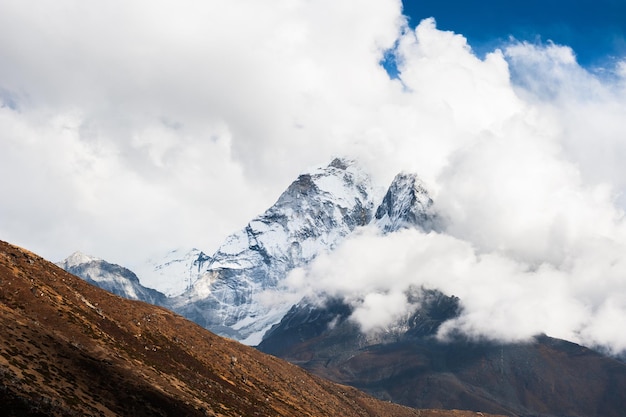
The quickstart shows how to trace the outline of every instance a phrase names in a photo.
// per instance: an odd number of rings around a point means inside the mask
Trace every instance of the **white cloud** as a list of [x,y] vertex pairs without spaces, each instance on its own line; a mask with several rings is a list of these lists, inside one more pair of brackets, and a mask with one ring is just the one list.
[[613,77],[601,78],[579,67],[570,49],[554,45],[540,46],[516,43],[479,61],[460,36],[436,30],[428,20],[400,41],[401,78],[408,89],[403,116],[415,111],[410,130],[415,139],[401,143],[406,157],[418,161],[416,171],[428,177],[437,207],[448,223],[445,235],[425,235],[416,231],[381,237],[365,232],[349,241],[337,251],[316,261],[308,271],[298,271],[286,281],[287,288],[310,297],[322,293],[341,297],[356,307],[353,317],[366,330],[392,325],[402,314],[394,308],[407,305],[406,293],[417,286],[437,288],[461,298],[464,314],[442,327],[441,336],[459,330],[473,337],[520,341],[541,333],[619,352],[626,347],[617,329],[626,318],[624,307],[626,269],[619,258],[626,248],[624,216],[619,197],[623,190],[624,167],[619,163],[623,145],[621,138],[626,127],[621,116],[624,99],[623,80],[617,71]]
[[459,331],[471,337],[513,341],[522,341],[541,333],[593,346],[605,346],[617,353],[625,348],[624,339],[617,330],[626,319],[626,285],[623,281],[626,266],[619,256],[625,249],[624,245],[611,241],[595,240],[589,249],[567,265],[556,267],[548,263],[533,265],[515,260],[498,252],[480,253],[468,242],[448,235],[407,230],[383,237],[372,230],[364,230],[356,237],[349,239],[335,251],[315,261],[307,271],[297,270],[285,282],[288,291],[314,299],[325,296],[340,297],[355,308],[352,318],[366,331],[392,327],[402,316],[418,307],[410,303],[408,296],[412,289],[421,287],[435,289],[460,298],[462,307],[461,316],[443,324],[439,334],[443,339],[452,331]]
[[[339,154],[360,157],[382,188],[401,170],[414,170],[426,181],[448,226],[447,235],[425,235],[409,232],[383,239],[366,233],[288,280],[292,290],[313,291],[308,274],[319,275],[319,283],[357,303],[356,316],[375,326],[397,318],[405,304],[404,289],[415,284],[437,287],[461,297],[466,313],[450,325],[474,335],[494,334],[507,339],[523,338],[538,331],[622,350],[626,344],[607,321],[620,322],[625,316],[622,254],[626,241],[623,217],[625,179],[626,92],[623,63],[598,75],[578,66],[573,50],[559,45],[508,44],[478,60],[462,35],[437,30],[433,20],[425,20],[414,31],[406,28],[398,0],[348,2],[280,0],[269,6],[256,1],[153,1],[90,3],[68,0],[46,3],[9,0],[0,5],[0,169],[5,197],[0,205],[0,237],[57,260],[78,249],[131,267],[154,253],[192,244],[210,252],[229,234],[269,206],[299,172]],[[384,51],[395,46],[400,78],[391,81],[379,63]],[[320,271],[336,278],[329,283]]]
[[[226,235],[269,206],[299,171],[352,147],[357,126],[368,116],[356,107],[371,108],[390,81],[378,63],[383,51],[393,44],[401,24],[400,3],[395,1],[361,3],[359,7],[331,2],[279,1],[270,7],[255,1],[114,2],[87,5],[80,1],[64,0],[52,4],[10,1],[0,5],[0,85],[3,101],[2,150],[2,174],[14,176],[15,188],[32,190],[14,200],[15,210],[10,216],[5,208],[0,228],[5,239],[19,242],[53,259],[63,257],[88,241],[83,250],[129,265],[151,252],[190,244],[213,250]],[[52,216],[46,193],[58,188],[66,190],[55,198],[64,207]],[[22,206],[35,213],[23,224],[12,219],[22,211]],[[56,120],[71,117],[71,125],[59,126]],[[69,174],[66,158],[77,168]],[[59,222],[67,232],[59,236]],[[39,243],[43,240],[56,241],[55,245]],[[34,227],[33,218],[43,219]]]

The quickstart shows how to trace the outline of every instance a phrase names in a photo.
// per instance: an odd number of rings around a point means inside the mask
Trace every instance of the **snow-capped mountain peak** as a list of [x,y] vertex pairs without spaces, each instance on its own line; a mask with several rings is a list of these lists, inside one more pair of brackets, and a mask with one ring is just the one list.
[[124,267],[107,262],[101,259],[85,255],[79,252],[76,252],[57,265],[69,272],[84,279],[89,282],[117,295],[130,299],[139,300],[159,305],[166,305],[166,299],[165,295],[153,289],[145,287],[140,283],[138,278],[135,273]]
[[81,264],[89,263],[89,262],[102,260],[100,259],[83,253],[79,251],[76,251],[69,256],[63,261],[59,263],[65,269],[77,266]]
[[325,167],[320,167],[299,176],[267,211],[251,221],[241,230],[228,237],[212,258],[205,273],[189,290],[175,300],[174,307],[179,312],[206,327],[228,336],[253,344],[260,342],[262,335],[272,324],[276,323],[289,308],[288,304],[270,309],[257,302],[255,297],[266,289],[275,288],[293,268],[307,264],[319,254],[332,249],[357,227],[368,224],[372,217],[374,207],[370,177],[360,169],[354,161],[337,158]]
[[418,178],[416,174],[403,172],[397,175],[393,181],[376,212],[373,222],[385,233],[396,231],[405,228],[418,227],[425,231],[429,231],[437,228],[437,217],[433,209],[433,202],[422,181]]

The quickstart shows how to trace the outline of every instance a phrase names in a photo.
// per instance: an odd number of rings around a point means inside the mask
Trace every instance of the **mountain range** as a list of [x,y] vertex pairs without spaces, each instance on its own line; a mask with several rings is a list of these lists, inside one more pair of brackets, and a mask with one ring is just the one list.
[[[360,388],[379,398],[414,407],[431,408],[458,408],[516,416],[620,416],[626,404],[626,363],[569,342],[540,335],[525,343],[505,344],[484,340],[471,340],[461,335],[454,335],[444,343],[435,336],[440,325],[460,314],[462,300],[434,289],[413,288],[407,296],[417,308],[389,327],[365,334],[351,318],[355,308],[344,300],[318,295],[314,299],[294,300],[281,292],[282,284],[290,272],[297,268],[305,268],[320,254],[332,251],[351,235],[366,226],[385,236],[407,228],[417,228],[426,233],[438,233],[445,228],[424,185],[414,173],[399,173],[378,203],[370,177],[354,161],[335,159],[330,164],[301,174],[267,211],[253,219],[242,229],[228,237],[211,257],[197,250],[180,262],[186,274],[171,277],[183,291],[154,301],[140,297],[146,291],[137,280],[129,279],[131,287],[115,284],[117,278],[88,276],[74,265],[74,273],[106,289],[105,283],[120,295],[162,305],[221,335],[258,347],[262,351],[286,359],[326,378]],[[274,303],[265,305],[261,296],[274,290]]]
[[315,376],[294,365],[234,341],[220,337],[166,309],[146,303],[124,299],[92,285],[28,251],[0,241],[0,394],[0,415],[10,417],[79,416],[287,416],[475,417],[482,414],[466,411],[418,410],[375,399],[353,388],[336,384]]
[[[216,333],[252,345],[260,343],[264,334],[285,315],[293,303],[289,300],[269,306],[263,304],[258,297],[263,292],[277,288],[291,270],[308,264],[320,254],[332,250],[359,227],[371,225],[387,233],[407,227],[418,227],[426,231],[436,228],[437,218],[432,209],[432,200],[416,174],[402,173],[396,177],[379,205],[375,205],[373,188],[370,177],[354,161],[336,158],[328,166],[320,167],[299,176],[268,210],[250,221],[245,227],[229,236],[213,255],[209,256],[195,249],[183,254],[178,259],[170,257],[153,269],[161,276],[156,281],[164,284],[159,289],[174,295],[169,297],[152,293],[135,279],[132,272],[82,254],[75,254],[59,264],[63,268],[123,297],[140,300],[165,306]],[[120,275],[115,277],[109,273],[116,268]],[[104,268],[99,275],[95,262]],[[85,259],[84,264],[76,264],[76,259]],[[183,292],[170,290],[184,287]]]

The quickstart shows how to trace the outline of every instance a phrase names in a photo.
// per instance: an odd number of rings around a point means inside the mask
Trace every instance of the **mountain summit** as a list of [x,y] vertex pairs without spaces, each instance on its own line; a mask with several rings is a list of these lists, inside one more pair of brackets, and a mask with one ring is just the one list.
[[268,329],[280,320],[290,307],[289,303],[269,308],[258,302],[256,296],[266,290],[276,288],[291,270],[307,264],[322,252],[331,250],[356,228],[367,224],[371,221],[374,210],[371,180],[354,162],[344,159],[334,159],[330,164],[299,176],[267,211],[249,222],[243,229],[229,236],[212,257],[204,273],[193,285],[191,289],[173,300],[172,306],[174,310],[207,328],[248,344],[257,344]]
[[437,216],[433,209],[433,202],[422,181],[418,178],[416,174],[408,173],[400,173],[394,179],[376,212],[374,222],[380,230],[386,233],[393,232],[405,228],[417,227],[427,232],[437,228]]

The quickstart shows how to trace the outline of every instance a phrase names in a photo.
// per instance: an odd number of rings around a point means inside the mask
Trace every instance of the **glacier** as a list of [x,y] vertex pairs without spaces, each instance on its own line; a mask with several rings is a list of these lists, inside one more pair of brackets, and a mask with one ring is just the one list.
[[152,257],[138,266],[134,268],[140,278],[143,285],[157,290],[169,297],[178,296],[191,288],[192,286],[206,270],[211,258],[202,251],[196,248],[178,248],[168,252],[164,255]]

